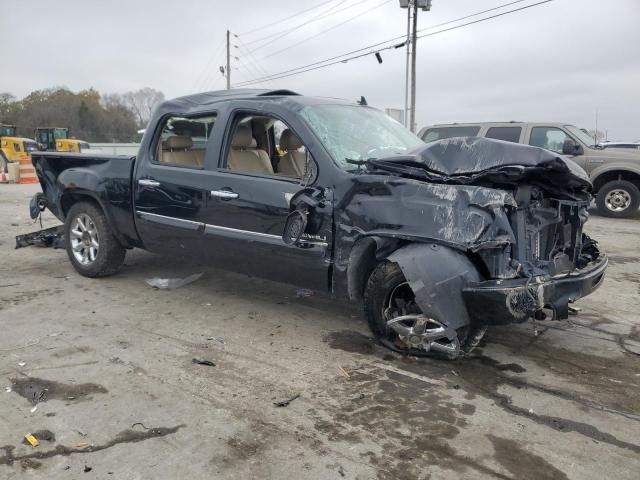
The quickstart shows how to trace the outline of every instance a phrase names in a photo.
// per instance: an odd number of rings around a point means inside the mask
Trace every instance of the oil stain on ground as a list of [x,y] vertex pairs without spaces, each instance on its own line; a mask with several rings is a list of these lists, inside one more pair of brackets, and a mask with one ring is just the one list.
[[26,399],[34,404],[51,400],[60,400],[77,402],[89,399],[91,395],[98,393],[108,393],[107,389],[101,385],[92,383],[72,384],[66,384],[59,382],[32,377],[23,377],[25,378],[12,379],[12,391]]
[[171,428],[161,427],[150,428],[144,431],[126,430],[119,433],[111,440],[103,444],[95,445],[90,448],[78,448],[62,445],[58,445],[49,450],[41,450],[22,455],[14,455],[15,446],[7,445],[0,447],[0,452],[4,452],[0,457],[0,465],[12,465],[18,461],[23,467],[30,464],[39,466],[38,460],[42,460],[59,456],[68,456],[74,454],[83,454],[105,450],[119,444],[128,443],[138,443],[149,439],[163,437],[175,433],[186,425],[182,424]]

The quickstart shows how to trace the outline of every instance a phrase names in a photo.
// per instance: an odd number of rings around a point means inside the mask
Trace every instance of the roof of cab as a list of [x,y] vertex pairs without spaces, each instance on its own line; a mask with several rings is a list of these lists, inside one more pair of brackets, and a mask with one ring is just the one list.
[[296,92],[285,89],[272,90],[264,89],[232,89],[199,93],[180,97],[162,103],[164,108],[171,105],[180,106],[187,106],[191,109],[198,106],[207,106],[216,103],[231,100],[248,100],[271,101],[280,103],[285,102],[290,102],[302,105],[329,103],[346,104],[356,105],[356,103],[341,99],[321,97],[316,97],[304,96]]

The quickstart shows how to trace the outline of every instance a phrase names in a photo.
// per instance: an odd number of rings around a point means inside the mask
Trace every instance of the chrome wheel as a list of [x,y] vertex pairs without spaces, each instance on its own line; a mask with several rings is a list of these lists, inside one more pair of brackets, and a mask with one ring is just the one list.
[[96,260],[100,248],[97,227],[92,218],[88,215],[83,213],[77,216],[73,221],[70,231],[70,244],[74,258],[82,265],[89,265]]
[[446,326],[437,320],[424,315],[416,304],[414,295],[408,283],[404,282],[395,287],[390,294],[383,313],[383,317],[386,321],[387,327],[396,333],[400,342],[409,348],[426,351],[436,351],[456,356],[460,349],[460,344],[456,335],[451,341],[448,337]]
[[611,211],[616,212],[620,212],[626,210],[631,204],[631,196],[629,192],[621,188],[617,188],[607,193],[605,197],[605,204],[607,208]]

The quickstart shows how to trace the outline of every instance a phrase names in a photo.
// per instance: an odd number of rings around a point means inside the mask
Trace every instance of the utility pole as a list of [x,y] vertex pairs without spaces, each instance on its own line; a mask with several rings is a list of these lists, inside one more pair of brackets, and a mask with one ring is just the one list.
[[231,89],[231,78],[230,55],[230,32],[228,29],[226,32],[226,89],[229,90]]
[[417,24],[418,10],[414,3],[413,14],[412,36],[411,45],[411,52],[412,56],[411,61],[411,95],[410,118],[409,129],[415,133],[415,116],[416,94],[416,61],[417,39]]
[[[407,8],[407,57],[405,87],[405,126],[415,133],[416,75],[417,30],[417,17],[419,8],[425,11],[430,11],[432,4],[432,0],[399,0],[400,8]],[[410,90],[410,105],[407,104]],[[411,12],[413,8],[413,18],[411,22]],[[409,77],[409,71],[411,71],[410,80]]]
[[408,110],[409,104],[409,83],[410,61],[411,32],[411,9],[409,5],[407,8],[407,27],[406,50],[406,60],[405,83],[405,88],[404,111],[404,126],[408,128],[409,124],[409,114]]

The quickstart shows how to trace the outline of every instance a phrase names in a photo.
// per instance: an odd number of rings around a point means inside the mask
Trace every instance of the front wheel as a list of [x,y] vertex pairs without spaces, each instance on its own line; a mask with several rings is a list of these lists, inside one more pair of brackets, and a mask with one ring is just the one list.
[[602,215],[615,218],[622,218],[630,216],[637,211],[640,204],[640,190],[633,183],[623,180],[615,180],[607,183],[600,188],[596,198],[596,203],[599,211]]
[[102,210],[91,202],[80,202],[73,205],[66,216],[65,227],[66,250],[69,258],[76,271],[85,277],[102,277],[116,273],[121,267],[124,261],[126,251],[119,243],[111,232],[105,216]]
[[[445,323],[434,317],[431,312],[423,312],[417,304],[412,290],[397,263],[386,261],[379,264],[373,271],[366,285],[364,296],[364,310],[372,333],[385,346],[400,353],[422,356],[437,356],[452,360],[457,358],[460,354],[468,352],[478,344],[487,327],[479,329],[468,326],[461,328],[450,340]],[[472,341],[467,345],[466,341],[469,337]]]

